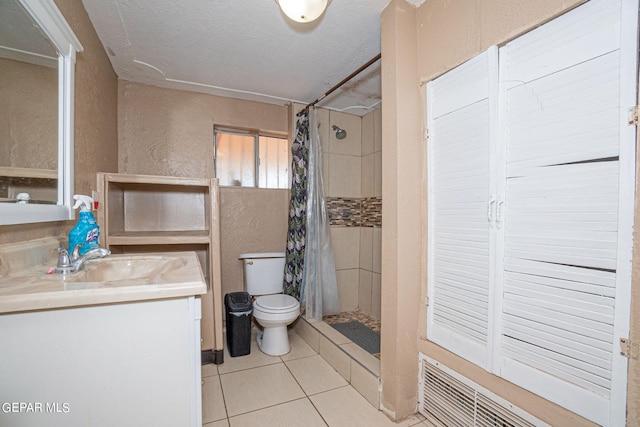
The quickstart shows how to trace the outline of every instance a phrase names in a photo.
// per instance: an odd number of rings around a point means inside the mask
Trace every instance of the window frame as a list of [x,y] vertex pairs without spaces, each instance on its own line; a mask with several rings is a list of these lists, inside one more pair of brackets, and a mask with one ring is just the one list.
[[[214,178],[218,178],[218,166],[217,162],[218,142],[218,134],[220,133],[239,136],[252,137],[254,141],[253,145],[254,153],[254,157],[253,166],[254,170],[253,177],[253,186],[249,187],[244,185],[237,186],[241,188],[285,189],[290,189],[291,180],[290,177],[290,169],[288,172],[287,187],[262,187],[259,185],[260,177],[260,166],[261,162],[260,155],[260,137],[282,139],[288,142],[288,136],[286,132],[269,131],[265,131],[253,129],[240,128],[225,126],[218,126],[214,125],[213,132],[213,172]],[[236,186],[226,185],[220,185],[224,187],[236,187]],[[290,158],[288,153],[287,160],[288,165],[290,162]]]

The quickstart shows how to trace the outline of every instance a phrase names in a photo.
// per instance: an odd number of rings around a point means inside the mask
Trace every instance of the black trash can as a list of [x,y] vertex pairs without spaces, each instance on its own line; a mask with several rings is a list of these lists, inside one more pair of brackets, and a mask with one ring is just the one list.
[[233,292],[225,295],[226,321],[226,330],[228,350],[231,357],[241,356],[250,354],[251,338],[251,326],[252,304],[250,295],[246,292]]

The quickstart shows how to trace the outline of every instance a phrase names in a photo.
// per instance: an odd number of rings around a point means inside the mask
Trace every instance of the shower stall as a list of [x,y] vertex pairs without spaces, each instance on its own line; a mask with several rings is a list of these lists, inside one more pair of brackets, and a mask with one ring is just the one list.
[[[324,317],[327,323],[342,323],[355,320],[365,324],[376,332],[380,332],[381,294],[381,236],[382,174],[381,109],[377,108],[362,117],[340,112],[318,109],[318,119],[323,157],[323,175],[325,195],[330,220],[331,240],[334,255],[341,313]],[[347,136],[332,127],[345,131]]]
[[[301,110],[294,117],[294,140],[292,144],[292,180],[284,287],[285,293],[299,298],[306,308],[305,318],[317,321],[321,318],[370,353],[379,354],[380,349],[381,309],[382,141],[380,101],[372,106],[352,106],[342,110],[314,109],[315,105],[382,58],[380,53]],[[343,112],[352,108],[367,112],[362,116]],[[372,345],[362,345],[362,334],[371,337]],[[351,87],[342,90],[353,90],[359,83],[354,81]]]

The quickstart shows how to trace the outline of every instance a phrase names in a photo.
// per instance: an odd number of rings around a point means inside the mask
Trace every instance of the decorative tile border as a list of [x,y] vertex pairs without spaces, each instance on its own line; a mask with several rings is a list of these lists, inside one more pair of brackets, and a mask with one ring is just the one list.
[[330,226],[361,227],[381,227],[381,212],[382,200],[380,196],[374,197],[359,198],[329,197],[326,198],[328,214],[329,213]]

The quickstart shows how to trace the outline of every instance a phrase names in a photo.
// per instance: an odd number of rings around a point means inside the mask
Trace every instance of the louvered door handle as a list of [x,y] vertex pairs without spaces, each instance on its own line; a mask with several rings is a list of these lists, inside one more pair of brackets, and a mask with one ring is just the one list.
[[496,200],[495,196],[493,196],[489,199],[487,211],[487,216],[489,223],[490,227],[494,227],[496,220],[496,210],[495,212],[496,204]]
[[505,204],[504,200],[501,200],[497,203],[496,226],[499,229],[501,229],[504,223],[504,204]]

